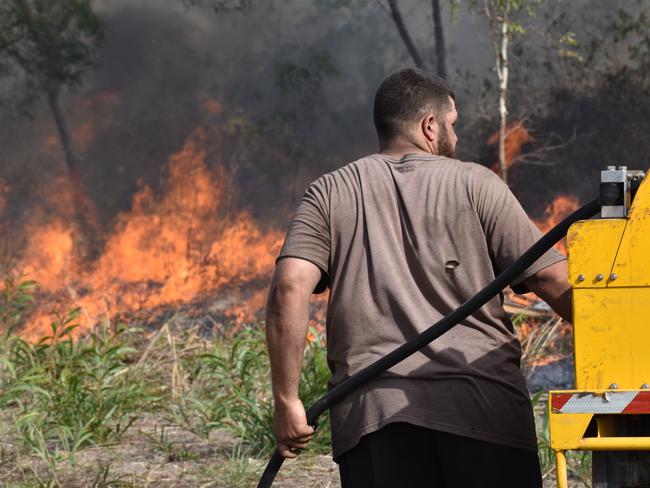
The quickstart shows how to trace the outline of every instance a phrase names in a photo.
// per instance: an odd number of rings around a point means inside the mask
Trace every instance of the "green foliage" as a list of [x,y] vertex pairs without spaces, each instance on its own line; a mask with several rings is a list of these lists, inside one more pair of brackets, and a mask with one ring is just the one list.
[[34,302],[33,294],[36,288],[36,283],[33,281],[22,281],[11,276],[5,278],[3,286],[0,292],[0,329],[5,335],[9,335],[13,333],[20,323],[25,312],[30,309]]
[[[312,121],[318,118],[319,112],[326,100],[325,84],[327,80],[338,76],[339,70],[331,54],[323,50],[311,49],[298,60],[286,61],[275,65],[275,84],[284,98],[292,101],[292,104],[284,104],[281,109],[275,112],[272,122],[272,126],[285,126],[289,123],[293,130],[290,139],[295,139],[296,131],[305,130],[304,126],[310,126]],[[294,142],[291,146],[294,152],[303,151]],[[287,105],[293,108],[287,109]]]
[[218,478],[224,486],[231,488],[247,488],[255,485],[259,479],[260,473],[264,468],[264,464],[258,459],[251,458],[248,454],[247,450],[240,444],[231,450],[226,459],[219,463],[211,466],[207,474],[210,479]]
[[0,74],[18,76],[22,78],[24,91],[21,108],[27,110],[44,89],[58,91],[61,86],[75,87],[81,84],[83,75],[88,68],[94,66],[97,47],[103,38],[103,30],[101,22],[92,9],[92,0],[6,0],[0,4]]
[[[273,404],[269,371],[269,362],[263,332],[258,326],[242,329],[229,343],[217,343],[209,353],[189,360],[185,366],[191,373],[192,385],[177,401],[172,410],[170,419],[206,439],[212,429],[225,428],[235,435],[256,455],[266,455],[274,449],[275,441],[272,430],[273,416]],[[326,360],[326,354],[322,335],[312,330],[309,336],[314,338],[306,348],[301,376],[300,396],[307,407],[327,391],[327,381],[330,375]],[[324,417],[319,429],[325,434],[316,436],[309,448],[318,452],[329,452],[329,417]]]
[[[522,20],[522,13],[530,17],[534,17],[536,9],[545,2],[542,0],[468,0],[467,3],[469,10],[488,17],[493,35],[497,34],[501,31],[501,26],[505,21],[507,24],[507,29],[510,34],[522,35],[527,33],[527,29]],[[450,0],[455,9],[460,4],[459,0]]]
[[118,440],[142,411],[154,405],[156,397],[146,386],[140,375],[131,367],[133,348],[127,345],[129,331],[123,328],[112,330],[105,326],[75,341],[70,334],[76,329],[77,310],[59,317],[52,323],[51,334],[33,344],[16,336],[5,336],[2,345],[3,355],[2,360],[3,368],[0,386],[0,407],[12,411],[13,428],[25,446],[44,457],[52,446],[59,450],[74,452],[86,445]]
[[638,11],[629,12],[623,8],[619,8],[618,13],[611,27],[615,43],[620,43],[625,45],[630,56],[630,60],[643,66],[647,66],[649,62],[650,44],[650,9],[646,7]]
[[161,426],[155,426],[153,433],[142,432],[155,447],[159,451],[165,454],[169,462],[195,460],[199,457],[197,454],[187,449],[187,447],[170,441],[163,425]]
[[[547,409],[542,406],[544,413],[542,417],[542,424],[539,429],[537,434],[538,444],[538,455],[542,474],[544,478],[555,469],[555,454],[551,448],[550,441],[549,419]],[[540,402],[543,392],[537,392],[531,400],[534,408],[536,408]]]
[[189,7],[199,7],[213,10],[217,14],[223,13],[238,12],[244,11],[252,7],[252,0],[182,0],[183,4]]
[[[555,471],[556,463],[555,452],[551,449],[548,407],[546,403],[547,399],[543,392],[538,392],[531,400],[533,407],[537,410],[542,409],[541,423],[538,427],[537,437],[538,441],[538,454],[543,479]],[[568,472],[589,486],[590,486],[592,460],[591,452],[585,451],[566,451]]]

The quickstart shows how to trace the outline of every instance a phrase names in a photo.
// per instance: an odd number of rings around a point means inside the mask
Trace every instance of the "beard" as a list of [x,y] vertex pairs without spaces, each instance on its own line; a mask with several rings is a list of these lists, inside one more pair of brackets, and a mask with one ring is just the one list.
[[445,124],[438,122],[439,136],[437,142],[437,155],[449,158],[455,158],[455,145],[453,145],[449,135],[449,133]]

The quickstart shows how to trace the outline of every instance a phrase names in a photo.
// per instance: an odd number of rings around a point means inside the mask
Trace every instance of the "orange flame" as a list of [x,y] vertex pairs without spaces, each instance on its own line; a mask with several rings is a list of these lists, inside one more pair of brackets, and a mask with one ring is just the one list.
[[[544,234],[556,225],[562,220],[580,207],[580,202],[576,197],[569,195],[559,195],[546,207],[544,217],[539,220],[534,221],[539,228]],[[566,240],[564,239],[556,245],[556,248],[566,255]]]
[[[516,163],[520,158],[523,151],[523,147],[528,143],[534,141],[534,138],[519,120],[508,124],[507,126],[505,144],[505,154],[506,166],[509,167]],[[498,144],[499,140],[499,132],[497,131],[491,135],[488,141],[488,145],[493,146]],[[498,161],[490,167],[497,174],[501,173]]]
[[149,186],[143,186],[133,198],[131,210],[118,216],[113,233],[106,239],[102,255],[92,263],[84,262],[76,251],[74,227],[67,218],[42,219],[28,228],[29,242],[22,257],[21,269],[38,282],[44,296],[39,300],[40,306],[30,320],[23,334],[30,338],[41,336],[47,329],[51,320],[50,312],[54,307],[64,311],[77,307],[81,308],[80,329],[84,332],[100,321],[116,316],[145,316],[153,311],[215,297],[221,294],[231,297],[239,296],[244,303],[226,306],[224,313],[237,321],[250,320],[264,304],[265,290],[259,290],[260,286],[266,287],[282,240],[282,234],[276,230],[264,231],[257,226],[249,213],[242,211],[229,217],[222,207],[228,189],[223,187],[227,177],[225,170],[210,171],[206,163],[206,131],[198,128],[188,139],[182,149],[170,158],[168,165],[168,180],[161,196],[156,197]]

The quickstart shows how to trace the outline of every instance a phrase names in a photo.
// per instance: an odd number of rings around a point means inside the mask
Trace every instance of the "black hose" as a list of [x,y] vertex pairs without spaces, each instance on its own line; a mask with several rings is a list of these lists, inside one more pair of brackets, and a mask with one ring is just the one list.
[[[574,212],[554,227],[490,283],[455,310],[417,336],[334,387],[307,410],[307,423],[312,426],[316,425],[318,417],[353,391],[405,359],[448,331],[477,310],[498,294],[518,277],[554,245],[565,236],[570,226],[577,221],[591,218],[601,210],[597,199],[590,202]],[[256,488],[270,488],[284,461],[284,457],[276,450],[269,462]]]

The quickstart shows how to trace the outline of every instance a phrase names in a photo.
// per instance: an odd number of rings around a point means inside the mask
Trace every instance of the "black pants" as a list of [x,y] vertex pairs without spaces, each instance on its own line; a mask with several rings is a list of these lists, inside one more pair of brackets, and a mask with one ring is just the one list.
[[342,488],[418,488],[422,487],[441,488],[542,488],[541,473],[537,453],[428,429],[405,423],[392,423],[377,431],[362,437],[359,444],[338,458]]

